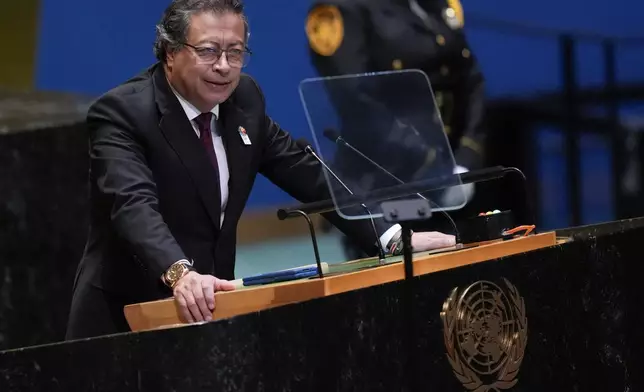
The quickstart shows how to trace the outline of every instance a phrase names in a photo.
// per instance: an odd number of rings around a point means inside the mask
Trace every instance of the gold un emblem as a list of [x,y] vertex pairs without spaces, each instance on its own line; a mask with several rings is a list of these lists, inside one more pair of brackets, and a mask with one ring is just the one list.
[[527,321],[524,301],[517,290],[507,279],[503,279],[506,290],[489,281],[480,281],[471,285],[461,292],[456,287],[443,305],[441,316],[443,322],[445,343],[447,351],[447,356],[456,377],[467,390],[477,392],[499,391],[511,388],[518,382],[517,376],[524,356],[527,342]]

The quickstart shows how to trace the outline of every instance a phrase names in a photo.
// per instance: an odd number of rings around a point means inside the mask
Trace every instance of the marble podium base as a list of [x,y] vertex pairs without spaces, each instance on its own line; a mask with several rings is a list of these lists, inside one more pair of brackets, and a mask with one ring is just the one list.
[[50,93],[12,94],[0,92],[0,350],[59,341],[64,335],[75,270],[83,250],[87,228],[87,178],[88,174],[87,137],[83,124],[88,101],[77,97]]
[[[565,232],[576,237],[574,241],[534,251],[417,277],[410,282],[399,281],[215,322],[173,329],[118,335],[17,350],[0,353],[0,390],[40,392],[73,391],[304,391],[492,391],[487,386],[514,391],[644,391],[644,331],[641,327],[643,297],[641,272],[643,220],[637,220]],[[454,288],[461,295],[466,287],[478,295],[444,307]],[[452,312],[456,303],[463,312]]]

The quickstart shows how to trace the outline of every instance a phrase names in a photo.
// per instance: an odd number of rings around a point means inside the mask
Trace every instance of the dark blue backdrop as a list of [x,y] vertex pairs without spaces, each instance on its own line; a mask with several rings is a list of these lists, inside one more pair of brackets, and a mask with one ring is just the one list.
[[[42,0],[36,82],[39,88],[99,95],[154,62],[152,47],[155,24],[167,4],[166,0],[88,2],[84,0]],[[555,38],[520,36],[468,26],[468,15],[486,16],[526,24],[561,29],[594,31],[610,35],[644,35],[641,20],[644,4],[635,0],[614,0],[611,5],[597,0],[531,0],[521,1],[499,0],[492,2],[464,0],[468,33],[473,49],[479,58],[488,82],[489,96],[532,93],[536,90],[553,89],[559,87],[558,48]],[[252,32],[250,44],[255,54],[247,71],[257,79],[266,94],[269,112],[283,127],[299,137],[310,135],[296,88],[302,79],[315,75],[307,57],[304,21],[310,0],[248,0],[246,4]],[[584,164],[593,172],[594,182],[585,185],[591,191],[585,207],[587,222],[611,218],[608,182],[605,168],[609,160],[604,155],[602,160]],[[559,170],[561,151],[560,141],[556,133],[542,137],[538,147],[544,151],[543,182],[557,190],[566,182]],[[603,73],[600,44],[584,43],[579,52],[580,79],[583,84],[600,83]],[[619,47],[619,81],[640,79],[644,76],[642,47]],[[250,207],[274,206],[292,202],[289,197],[262,178],[257,184],[250,201]],[[553,212],[567,209],[560,194],[553,195],[551,187],[549,203]],[[558,212],[547,224],[553,226],[565,225],[565,214]],[[594,152],[602,151],[603,141],[591,140],[584,143]]]

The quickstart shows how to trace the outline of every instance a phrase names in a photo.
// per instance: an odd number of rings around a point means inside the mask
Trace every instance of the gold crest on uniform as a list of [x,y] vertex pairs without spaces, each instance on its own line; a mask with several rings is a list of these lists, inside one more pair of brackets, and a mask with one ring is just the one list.
[[443,12],[443,16],[446,22],[452,29],[456,29],[464,27],[464,14],[462,5],[459,0],[447,0],[448,6]]
[[312,49],[321,56],[330,56],[334,54],[340,46],[344,37],[344,28],[342,16],[339,10],[336,6],[327,5],[324,5],[313,8],[309,13],[306,23],[306,32],[309,43]]

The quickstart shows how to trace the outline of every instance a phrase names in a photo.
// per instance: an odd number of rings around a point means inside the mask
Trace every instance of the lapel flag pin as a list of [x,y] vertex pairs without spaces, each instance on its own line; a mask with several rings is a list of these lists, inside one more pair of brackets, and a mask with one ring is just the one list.
[[238,131],[242,140],[243,141],[245,145],[251,145],[251,141],[244,127],[240,126],[239,125]]

